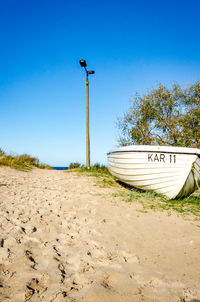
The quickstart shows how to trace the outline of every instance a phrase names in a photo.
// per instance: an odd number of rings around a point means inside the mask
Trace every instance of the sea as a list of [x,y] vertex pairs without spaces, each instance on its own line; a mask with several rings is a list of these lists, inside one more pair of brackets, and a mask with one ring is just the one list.
[[69,168],[67,167],[51,167],[55,170],[67,170]]

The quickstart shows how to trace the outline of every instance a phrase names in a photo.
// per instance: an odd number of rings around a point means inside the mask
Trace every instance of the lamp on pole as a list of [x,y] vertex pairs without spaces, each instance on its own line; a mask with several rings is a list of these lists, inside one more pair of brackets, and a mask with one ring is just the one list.
[[89,127],[89,83],[88,76],[89,74],[93,74],[96,72],[92,70],[88,71],[86,67],[87,67],[87,65],[86,61],[82,59],[79,62],[82,68],[83,66],[86,72],[86,167],[89,168],[90,166],[90,144]]

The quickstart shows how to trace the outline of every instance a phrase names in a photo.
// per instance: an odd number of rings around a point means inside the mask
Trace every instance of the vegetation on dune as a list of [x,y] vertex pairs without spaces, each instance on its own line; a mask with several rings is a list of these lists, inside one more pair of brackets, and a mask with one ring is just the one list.
[[101,164],[97,163],[93,165],[88,168],[86,166],[79,164],[81,163],[75,162],[77,163],[70,163],[69,168],[67,171],[68,172],[86,172],[90,174],[92,174],[96,176],[103,176],[107,175],[111,176],[111,175],[108,170],[106,166]]
[[120,130],[120,137],[119,141],[122,146],[133,144],[162,145],[180,146],[189,147],[197,147],[200,143],[200,82],[198,82],[185,89],[174,83],[170,89],[160,83],[156,89],[149,90],[144,96],[136,95],[128,112],[124,114],[124,116],[118,120],[118,126]]
[[113,197],[122,197],[123,201],[128,202],[132,202],[136,201],[140,202],[143,206],[143,208],[142,212],[147,212],[148,209],[157,210],[169,210],[167,211],[174,210],[183,214],[189,214],[191,213],[195,215],[200,217],[200,191],[197,191],[191,195],[182,199],[178,199],[170,200],[166,197],[153,191],[145,191],[127,186],[122,184],[122,185],[125,189],[126,190],[121,190],[115,193],[113,193]]
[[73,162],[69,164],[69,169],[74,169],[82,167],[82,165],[78,162]]
[[[69,165],[69,169],[65,172],[76,172],[85,173],[90,176],[92,176],[100,178],[100,180],[98,184],[102,184],[100,185],[104,187],[107,186],[111,186],[115,185],[116,187],[116,183],[114,179],[110,173],[105,165],[100,165],[102,164],[97,163],[93,165],[88,168],[78,163],[76,163],[75,163],[76,165],[75,166],[73,162],[72,164]],[[77,165],[77,164],[78,164],[78,168]]]
[[16,169],[25,171],[30,170],[34,167],[36,167],[42,169],[51,169],[51,167],[47,165],[43,164],[40,163],[38,159],[27,154],[25,154],[17,156],[11,155],[7,155],[1,148],[0,151],[0,166],[8,166],[12,168],[16,168]]

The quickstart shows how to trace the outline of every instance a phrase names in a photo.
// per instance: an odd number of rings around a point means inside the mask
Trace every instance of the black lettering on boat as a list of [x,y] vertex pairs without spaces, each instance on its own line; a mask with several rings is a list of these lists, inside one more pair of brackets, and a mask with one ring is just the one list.
[[176,155],[175,154],[173,155],[170,154],[169,156],[170,158],[170,163],[176,163]]
[[160,162],[163,161],[161,162],[165,162],[165,154],[160,154]]
[[154,161],[154,162],[157,161],[159,162],[159,159],[157,154],[155,154]]
[[149,153],[148,156],[148,162],[162,162],[164,163],[169,161],[171,163],[176,163],[176,155],[174,154],[169,154],[159,153],[157,154],[153,153]]
[[151,161],[152,163],[153,159],[152,158],[153,154],[148,154],[148,161]]

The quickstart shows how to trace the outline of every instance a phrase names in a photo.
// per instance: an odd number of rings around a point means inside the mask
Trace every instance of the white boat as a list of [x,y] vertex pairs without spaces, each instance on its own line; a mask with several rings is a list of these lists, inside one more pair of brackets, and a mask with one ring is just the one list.
[[200,188],[200,149],[194,148],[163,146],[137,145],[133,145],[131,146],[121,147],[111,151],[107,154],[108,168],[111,174],[121,181],[134,187],[146,190],[154,190],[155,192],[163,194],[170,199],[181,198],[189,195],[199,188]]

